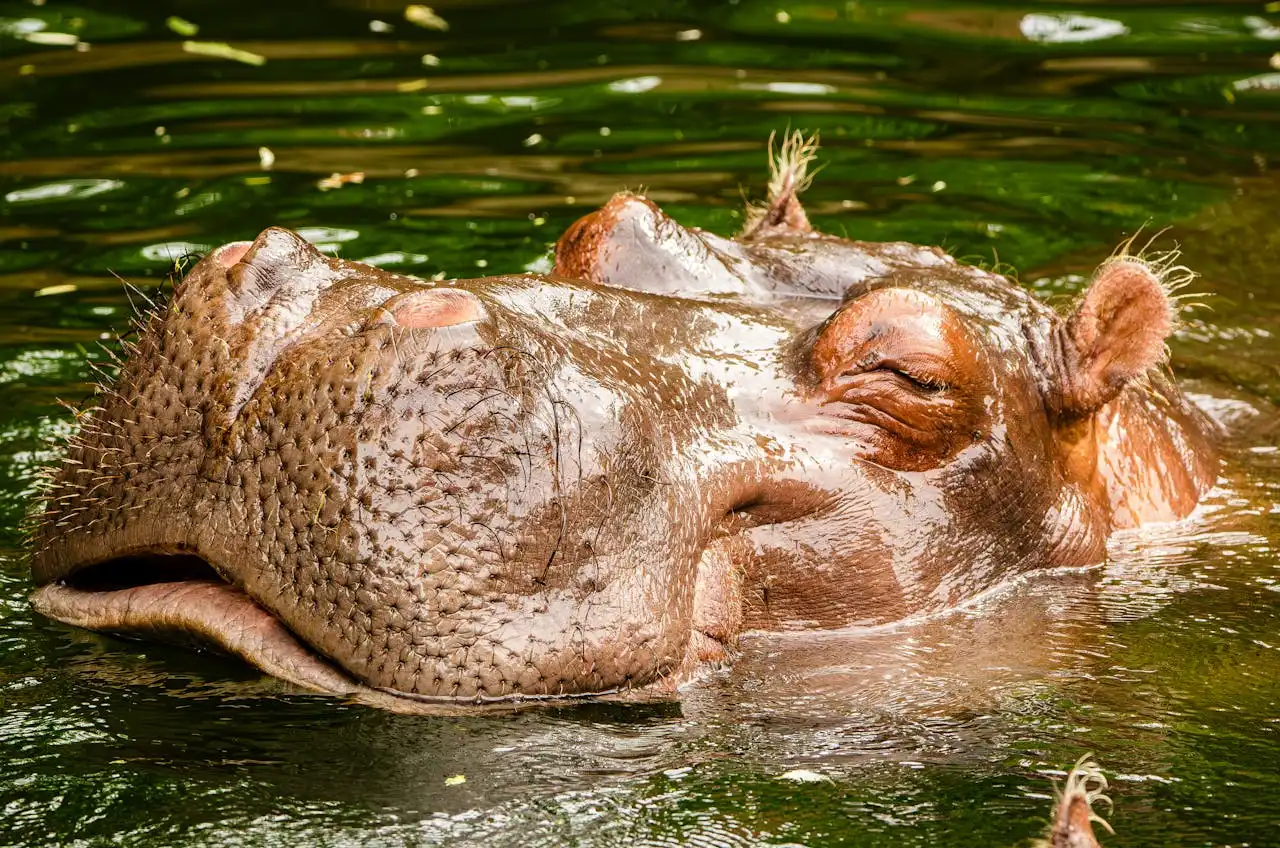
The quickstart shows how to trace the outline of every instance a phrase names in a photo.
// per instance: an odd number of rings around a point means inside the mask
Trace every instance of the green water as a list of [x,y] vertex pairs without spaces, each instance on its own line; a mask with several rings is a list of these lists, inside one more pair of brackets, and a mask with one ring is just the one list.
[[[0,763],[0,845],[739,845],[1014,846],[1039,833],[1049,813],[1052,777],[1091,750],[1113,781],[1115,846],[1280,846],[1280,427],[1280,91],[1280,10],[1260,3],[749,0],[728,3],[454,0],[434,5],[448,31],[416,26],[389,0],[302,2],[0,2]],[[683,221],[728,233],[740,223],[741,189],[760,195],[767,134],[790,127],[822,131],[824,169],[805,199],[818,226],[848,236],[941,244],[964,258],[1016,267],[1023,282],[1051,297],[1069,297],[1097,261],[1140,226],[1182,244],[1208,308],[1189,313],[1172,349],[1189,389],[1231,428],[1221,484],[1194,520],[1118,537],[1105,567],[1016,586],[950,618],[870,634],[746,639],[740,664],[690,689],[679,705],[596,705],[467,718],[399,717],[292,692],[229,660],[77,632],[33,615],[18,523],[51,439],[70,425],[55,400],[86,398],[100,340],[126,328],[132,305],[117,275],[148,291],[162,286],[175,258],[281,223],[342,254],[420,275],[465,276],[543,268],[555,235],[617,189],[641,187]],[[169,15],[198,24],[197,42],[225,42],[266,59],[261,65],[185,53]],[[782,778],[796,768],[829,778],[808,784]]]

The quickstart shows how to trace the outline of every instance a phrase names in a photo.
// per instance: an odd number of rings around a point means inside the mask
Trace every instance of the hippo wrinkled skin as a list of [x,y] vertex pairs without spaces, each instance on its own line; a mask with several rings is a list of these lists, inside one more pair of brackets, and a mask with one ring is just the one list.
[[643,196],[619,194],[560,238],[554,272],[432,283],[325,256],[283,228],[214,250],[186,274],[166,306],[145,317],[117,378],[85,412],[34,521],[34,605],[50,618],[102,631],[198,638],[296,684],[393,708],[582,695],[668,693],[706,664],[726,661],[742,631],[848,628],[943,610],[1029,571],[1100,563],[1113,530],[1186,516],[1217,476],[1211,424],[1175,387],[1163,363],[1176,315],[1169,284],[1183,269],[1121,253],[1102,264],[1080,302],[1064,317],[1000,275],[961,263],[935,247],[851,241],[813,231],[799,200],[812,147],[794,137],[775,161],[768,199],[733,240],[679,225]]

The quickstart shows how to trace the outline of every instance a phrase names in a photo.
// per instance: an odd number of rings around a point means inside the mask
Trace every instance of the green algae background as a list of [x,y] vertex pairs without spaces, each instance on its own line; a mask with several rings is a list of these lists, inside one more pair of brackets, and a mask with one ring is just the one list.
[[[44,2],[0,3],[0,845],[699,845],[1017,846],[1042,832],[1062,770],[1091,750],[1112,780],[1111,846],[1262,846],[1280,844],[1280,417],[1280,5],[1255,2],[675,2],[435,2],[446,29],[407,21],[405,4],[380,0],[312,2]],[[740,225],[743,199],[763,194],[768,135],[791,128],[821,133],[823,169],[805,199],[817,226],[850,237],[938,244],[971,261],[1001,268],[1052,300],[1068,300],[1116,245],[1141,229],[1201,273],[1172,349],[1179,374],[1230,431],[1221,483],[1194,520],[1116,538],[1108,564],[1081,574],[1046,576],[943,621],[820,642],[748,638],[740,665],[689,690],[680,704],[598,705],[450,719],[396,717],[293,692],[227,659],[77,632],[33,615],[20,524],[40,470],[73,424],[57,400],[82,401],[141,297],[162,295],[176,260],[278,223],[331,251],[430,279],[546,269],[555,236],[620,188],[641,188],[682,221],[728,234]],[[257,64],[184,50],[183,41],[229,46],[264,60]],[[783,776],[799,769],[824,779],[801,783]]]

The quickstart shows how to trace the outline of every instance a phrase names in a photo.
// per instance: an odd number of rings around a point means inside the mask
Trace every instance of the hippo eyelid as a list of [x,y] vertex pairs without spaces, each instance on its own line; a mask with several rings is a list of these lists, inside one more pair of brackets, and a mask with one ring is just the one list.
[[885,369],[906,380],[922,391],[929,394],[938,394],[951,387],[946,383],[929,376],[921,376],[900,368],[889,367]]
[[882,353],[877,352],[867,356],[851,367],[846,369],[839,375],[842,379],[871,371],[882,370],[895,374],[926,393],[938,393],[954,387],[954,381],[941,375],[952,371],[942,359],[928,354],[916,354],[900,357],[886,356]]

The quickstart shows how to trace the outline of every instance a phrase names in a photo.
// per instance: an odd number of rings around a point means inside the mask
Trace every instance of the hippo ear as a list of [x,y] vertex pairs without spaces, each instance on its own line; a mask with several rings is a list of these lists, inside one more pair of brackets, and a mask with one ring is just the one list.
[[1174,327],[1174,311],[1171,299],[1156,272],[1146,263],[1130,257],[1120,257],[1101,266],[1064,330],[1063,361],[1062,411],[1068,414],[1088,415],[1116,397],[1122,389],[1165,360],[1166,342]]
[[817,134],[807,140],[800,131],[788,135],[778,152],[774,153],[774,135],[770,135],[769,144],[771,175],[766,203],[758,206],[749,205],[746,211],[746,222],[739,238],[748,240],[777,235],[810,233],[813,229],[797,196],[808,188],[813,176],[809,169],[818,148]]

